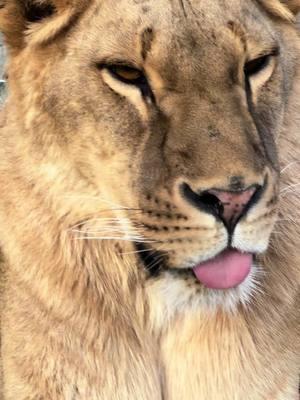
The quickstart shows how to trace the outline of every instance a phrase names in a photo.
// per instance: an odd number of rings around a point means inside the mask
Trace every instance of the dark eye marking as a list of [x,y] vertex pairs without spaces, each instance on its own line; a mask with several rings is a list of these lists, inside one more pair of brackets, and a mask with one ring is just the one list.
[[254,76],[265,69],[270,63],[273,57],[275,57],[279,55],[279,48],[274,48],[271,53],[266,54],[249,61],[245,63],[244,68],[245,77],[250,78]]
[[246,76],[249,77],[253,76],[257,74],[268,66],[270,61],[270,57],[269,55],[265,55],[267,56],[260,57],[254,60],[252,60],[246,63],[244,67],[244,71]]

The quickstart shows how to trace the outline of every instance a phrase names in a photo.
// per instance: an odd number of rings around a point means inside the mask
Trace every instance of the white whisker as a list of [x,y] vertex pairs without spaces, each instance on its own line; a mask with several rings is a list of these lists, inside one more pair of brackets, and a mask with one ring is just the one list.
[[75,233],[83,233],[94,234],[98,234],[102,232],[114,232],[122,234],[138,233],[142,233],[144,232],[140,229],[128,229],[124,232],[122,231],[117,227],[105,227],[105,226],[100,229],[95,230],[83,229],[82,230],[78,229],[72,229],[71,231]]
[[147,269],[150,270],[152,270],[163,261],[164,257],[163,259],[163,256],[159,256],[159,257],[155,259],[155,261],[148,265],[147,264]]
[[113,202],[109,200],[103,198],[99,196],[80,195],[65,195],[61,197],[67,198],[82,199],[98,200],[109,205],[111,205],[115,208],[117,207],[118,209],[123,210],[129,210],[132,208],[125,206],[123,206],[119,204]]
[[143,250],[139,250],[127,252],[122,252],[118,254],[122,255],[130,255],[144,253],[154,251],[150,249],[145,249]]
[[94,217],[96,218],[91,218],[77,223],[69,228],[67,229],[72,229],[83,225],[90,224],[98,222],[100,223],[113,222],[120,222],[118,223],[124,222],[128,223],[129,222],[128,218],[120,218],[116,217],[108,218],[102,218]]
[[140,237],[133,237],[127,238],[123,236],[124,237],[110,236],[83,236],[81,237],[77,237],[72,239],[75,240],[108,240],[125,241],[129,241],[140,243],[156,243],[156,242],[152,240],[148,240]]
[[[144,253],[148,252],[149,254],[161,251],[163,246],[163,243],[159,243],[161,244],[155,247],[157,248],[153,249],[149,248],[150,249],[136,250],[137,251],[123,252],[119,254],[126,255],[137,254]],[[153,243],[157,244],[159,242],[155,241],[150,242]],[[164,250],[163,249],[164,253],[168,253],[166,252],[168,251]]]
[[286,187],[281,190],[280,193],[285,193],[285,192],[290,190],[296,187],[300,186],[300,183],[295,183],[297,184],[293,184]]
[[282,174],[289,168],[293,165],[298,164],[296,163],[300,163],[300,161],[294,161],[292,162],[291,162],[280,171],[281,175]]

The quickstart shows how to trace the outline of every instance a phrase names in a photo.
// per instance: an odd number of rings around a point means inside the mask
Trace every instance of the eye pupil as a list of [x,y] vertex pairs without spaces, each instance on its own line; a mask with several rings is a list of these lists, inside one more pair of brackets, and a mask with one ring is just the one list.
[[268,65],[270,58],[269,54],[250,61],[245,64],[244,68],[244,72],[247,77],[251,77],[251,76],[255,75],[261,71]]

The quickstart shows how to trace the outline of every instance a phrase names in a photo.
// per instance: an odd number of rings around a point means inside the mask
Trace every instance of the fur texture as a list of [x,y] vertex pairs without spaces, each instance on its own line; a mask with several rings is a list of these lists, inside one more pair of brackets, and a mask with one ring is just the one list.
[[[299,143],[300,47],[295,21],[300,5],[298,0],[220,1],[209,2],[154,0],[119,0],[67,1],[3,0],[0,22],[9,50],[9,96],[2,115],[0,137],[0,239],[5,259],[0,288],[1,304],[1,350],[3,373],[2,400],[155,400],[270,400],[296,400],[298,392],[300,336],[299,316],[300,251],[299,204],[300,147]],[[224,292],[207,289],[195,279],[190,268],[226,249],[229,240],[239,251],[256,253],[256,263],[246,281],[238,287]],[[254,185],[264,188],[258,201],[238,223],[230,239],[223,222],[195,205],[182,189],[188,186],[194,194],[217,188],[230,191],[243,190]],[[268,61],[259,72],[245,78],[247,63],[270,53]],[[128,74],[140,77],[137,83],[127,82]],[[135,69],[129,71],[120,69],[123,64]]]

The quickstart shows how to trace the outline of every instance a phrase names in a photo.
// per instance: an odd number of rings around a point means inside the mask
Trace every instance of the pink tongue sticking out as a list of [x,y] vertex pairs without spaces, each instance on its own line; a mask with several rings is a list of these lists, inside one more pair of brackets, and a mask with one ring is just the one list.
[[235,287],[244,281],[249,274],[251,269],[253,259],[253,255],[248,253],[242,253],[236,250],[226,250],[218,256],[193,268],[194,273],[198,280],[204,284],[207,288],[216,289],[227,289]]

